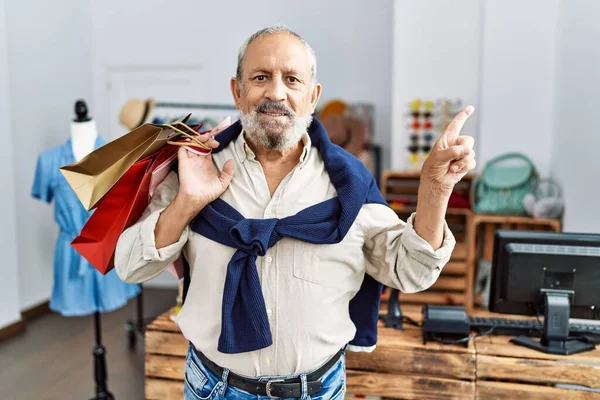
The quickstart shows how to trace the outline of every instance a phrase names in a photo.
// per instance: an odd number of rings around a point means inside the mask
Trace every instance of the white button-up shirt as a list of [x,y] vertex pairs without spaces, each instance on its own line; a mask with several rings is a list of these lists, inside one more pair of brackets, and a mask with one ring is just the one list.
[[[412,224],[414,213],[405,223],[389,207],[379,204],[364,204],[344,240],[337,244],[319,245],[284,237],[256,261],[274,344],[267,348],[239,354],[222,354],[217,349],[221,326],[221,308],[227,266],[236,249],[220,244],[186,228],[177,242],[160,250],[155,247],[154,229],[161,214],[178,192],[178,176],[173,172],[159,186],[142,218],[121,235],[115,254],[115,268],[121,279],[127,282],[142,282],[156,277],[183,252],[190,265],[191,281],[186,300],[176,320],[184,336],[213,362],[236,373],[248,376],[290,375],[305,372],[320,365],[354,338],[356,329],[349,315],[349,302],[358,291],[366,273],[388,286],[407,292],[421,291],[432,285],[449,259],[456,241],[445,223],[443,246],[436,250],[416,233]],[[285,177],[272,196],[261,166],[241,135],[226,148],[211,156],[219,173],[227,160],[234,159],[235,171],[233,181],[221,197],[246,218],[284,218],[295,214],[305,208],[336,196],[336,191],[330,180],[319,151],[311,146],[308,134],[303,137],[304,150],[297,166]]]

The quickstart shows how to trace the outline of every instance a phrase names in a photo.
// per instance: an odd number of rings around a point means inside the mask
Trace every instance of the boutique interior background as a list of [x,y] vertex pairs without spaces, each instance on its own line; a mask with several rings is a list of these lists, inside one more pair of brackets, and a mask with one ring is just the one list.
[[[323,101],[334,98],[375,104],[375,141],[383,147],[383,168],[404,169],[408,137],[405,129],[407,104],[414,98],[459,98],[477,109],[463,131],[476,137],[479,167],[499,153],[516,149],[530,155],[542,174],[554,176],[562,185],[566,196],[565,231],[598,231],[600,220],[595,204],[600,195],[596,176],[600,163],[595,153],[600,146],[596,114],[600,106],[600,55],[594,44],[600,42],[600,2],[589,0],[432,0],[419,2],[406,0],[333,0],[325,2],[310,0],[295,8],[279,1],[227,2],[112,0],[102,1],[60,0],[49,2],[26,0],[0,0],[0,128],[5,135],[0,157],[4,194],[0,199],[5,216],[0,236],[3,278],[0,282],[0,329],[19,320],[21,311],[48,300],[52,283],[52,254],[57,231],[52,209],[29,198],[36,157],[42,151],[66,141],[75,99],[85,98],[103,136],[110,140],[125,132],[116,122],[119,107],[129,97],[154,97],[159,101],[192,101],[198,103],[231,104],[228,81],[235,68],[237,50],[248,34],[263,26],[281,22],[305,36],[318,55],[319,79],[325,86]],[[161,276],[147,285],[174,285],[172,278]]]

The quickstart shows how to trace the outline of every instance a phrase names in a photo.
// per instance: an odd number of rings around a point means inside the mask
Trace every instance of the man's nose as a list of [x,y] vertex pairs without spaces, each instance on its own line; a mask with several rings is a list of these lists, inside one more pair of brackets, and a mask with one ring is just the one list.
[[270,82],[267,88],[266,97],[271,101],[277,102],[284,101],[286,98],[285,92],[287,88],[280,78],[273,78]]

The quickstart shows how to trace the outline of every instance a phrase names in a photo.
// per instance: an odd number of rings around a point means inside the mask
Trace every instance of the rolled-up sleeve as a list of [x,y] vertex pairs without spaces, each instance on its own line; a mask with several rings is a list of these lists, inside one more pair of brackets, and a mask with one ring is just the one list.
[[177,193],[178,189],[178,181],[176,173],[172,172],[157,187],[151,200],[139,221],[124,231],[119,238],[116,249],[114,262],[116,271],[121,280],[131,283],[138,283],[152,279],[160,274],[181,255],[182,250],[187,241],[189,233],[189,227],[185,228],[177,242],[160,249],[156,249],[154,230],[161,214],[172,201]]
[[412,293],[428,289],[437,279],[442,269],[448,262],[454,249],[456,241],[446,222],[444,220],[444,233],[442,246],[436,250],[415,231],[413,223],[415,216],[414,212],[406,221],[402,221],[393,210],[386,206],[378,204],[369,204],[364,206],[359,217],[359,221],[365,233],[365,243],[364,248],[366,264],[366,272],[380,282],[387,286],[396,288],[405,293]]

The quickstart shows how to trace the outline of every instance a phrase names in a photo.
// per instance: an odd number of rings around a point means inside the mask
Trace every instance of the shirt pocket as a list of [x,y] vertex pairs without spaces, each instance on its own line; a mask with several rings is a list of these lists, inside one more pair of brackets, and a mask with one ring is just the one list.
[[296,278],[318,285],[326,287],[342,289],[350,287],[355,283],[360,281],[359,277],[364,269],[363,256],[360,244],[344,241],[337,244],[314,244],[298,240],[294,241],[293,274]]
[[320,265],[316,249],[315,250],[316,245],[299,240],[294,240],[293,263],[293,275],[297,278],[319,285],[323,284]]

